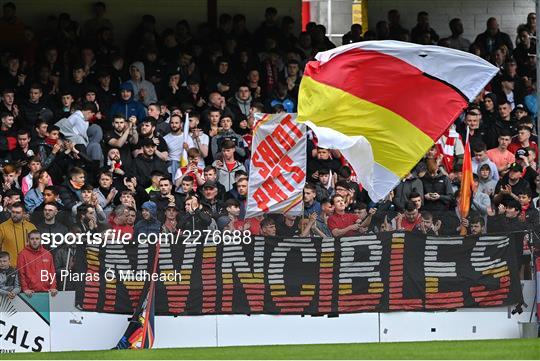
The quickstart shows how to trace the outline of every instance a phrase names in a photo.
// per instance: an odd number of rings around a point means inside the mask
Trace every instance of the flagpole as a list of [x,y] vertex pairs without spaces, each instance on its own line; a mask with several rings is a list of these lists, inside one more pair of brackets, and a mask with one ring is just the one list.
[[[462,219],[465,218],[462,205],[464,201],[464,191],[465,177],[466,175],[464,169],[465,163],[469,160],[465,159],[463,160],[462,171],[460,189],[460,201],[458,205],[459,209],[460,217],[460,235],[467,235],[467,228],[462,225],[461,222]],[[470,146],[469,141],[470,129],[467,124],[466,130],[465,147],[466,147],[465,152],[465,156],[471,157]],[[469,202],[472,202],[473,195],[471,191]],[[470,204],[469,209],[470,211]]]

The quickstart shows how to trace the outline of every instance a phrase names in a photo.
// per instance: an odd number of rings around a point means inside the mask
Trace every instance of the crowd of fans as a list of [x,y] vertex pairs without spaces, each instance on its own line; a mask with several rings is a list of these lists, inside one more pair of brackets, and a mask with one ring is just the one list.
[[[500,31],[496,18],[487,19],[487,29],[472,42],[464,37],[461,19],[450,20],[451,36],[442,40],[429,23],[428,13],[419,12],[417,25],[409,31],[401,26],[398,10],[388,11],[388,21],[377,22],[375,31],[365,31],[356,23],[343,38],[343,43],[390,39],[445,46],[471,52],[485,58],[501,69],[499,74],[407,177],[382,202],[372,202],[338,150],[316,147],[316,138],[309,132],[307,182],[304,191],[304,216],[273,214],[255,218],[245,218],[251,138],[256,113],[296,112],[303,66],[317,53],[334,47],[321,24],[309,23],[306,30],[296,35],[294,20],[288,16],[279,17],[275,8],[265,9],[264,20],[254,33],[247,30],[245,15],[221,14],[217,28],[202,23],[194,32],[186,19],[158,34],[157,21],[152,15],[145,15],[124,46],[114,43],[114,25],[106,16],[106,5],[100,2],[94,5],[95,17],[80,24],[67,13],[46,17],[47,28],[36,32],[17,17],[14,3],[5,3],[0,21],[1,66],[0,75],[0,154],[2,178],[0,212],[0,295],[14,296],[20,289],[27,294],[57,289],[56,283],[42,281],[39,270],[56,271],[71,268],[75,248],[44,249],[40,241],[40,233],[101,232],[111,228],[121,233],[138,234],[202,229],[250,231],[252,235],[279,236],[348,236],[394,230],[412,231],[430,235],[456,235],[463,226],[469,234],[521,230],[536,226],[539,222],[538,202],[540,179],[537,172],[536,97],[536,15],[532,12],[517,30],[515,39]],[[461,166],[467,125],[472,143],[475,188],[469,217],[461,218],[457,210]],[[183,133],[185,120],[189,121],[189,138],[185,144]],[[182,153],[187,150],[188,164],[183,167],[179,162]],[[519,254],[523,254],[523,243],[516,241]]]

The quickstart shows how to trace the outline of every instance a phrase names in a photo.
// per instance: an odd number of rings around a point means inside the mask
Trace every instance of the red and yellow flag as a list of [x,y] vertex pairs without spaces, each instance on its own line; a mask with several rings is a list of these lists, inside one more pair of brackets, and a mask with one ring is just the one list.
[[306,66],[299,93],[298,118],[314,130],[322,147],[340,149],[352,166],[373,200],[383,199],[416,164],[498,71],[496,67],[475,55],[451,49],[434,46],[424,46],[394,41],[368,41],[344,46],[317,54],[316,61],[309,62]]

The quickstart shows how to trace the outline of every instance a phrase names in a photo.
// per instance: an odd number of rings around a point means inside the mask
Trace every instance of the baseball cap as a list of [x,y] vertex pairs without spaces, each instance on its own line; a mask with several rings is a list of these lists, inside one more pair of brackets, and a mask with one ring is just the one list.
[[140,142],[141,146],[156,146],[156,145],[152,139],[148,138],[143,138]]
[[524,171],[523,170],[522,166],[517,163],[516,164],[515,162],[511,164],[509,168],[510,171],[520,172]]
[[526,158],[529,154],[529,152],[527,148],[522,148],[524,147],[517,149],[515,153],[515,157],[518,158],[522,156],[526,156]]
[[527,111],[527,110],[523,104],[519,104],[517,105],[516,105],[514,110],[520,110]]
[[206,188],[217,188],[217,183],[214,181],[208,180],[210,181],[206,181],[203,185],[202,187],[203,189]]

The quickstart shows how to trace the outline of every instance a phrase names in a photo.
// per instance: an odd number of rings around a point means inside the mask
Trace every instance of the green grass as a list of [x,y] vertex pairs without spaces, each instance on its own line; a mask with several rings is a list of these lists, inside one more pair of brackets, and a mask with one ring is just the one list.
[[201,348],[160,349],[150,350],[124,350],[69,352],[10,354],[0,354],[0,359],[4,360],[17,359],[92,359],[96,360],[105,359],[536,359],[540,359],[540,339],[514,339],[512,340],[453,341],[413,342],[391,343],[355,344],[299,345]]

